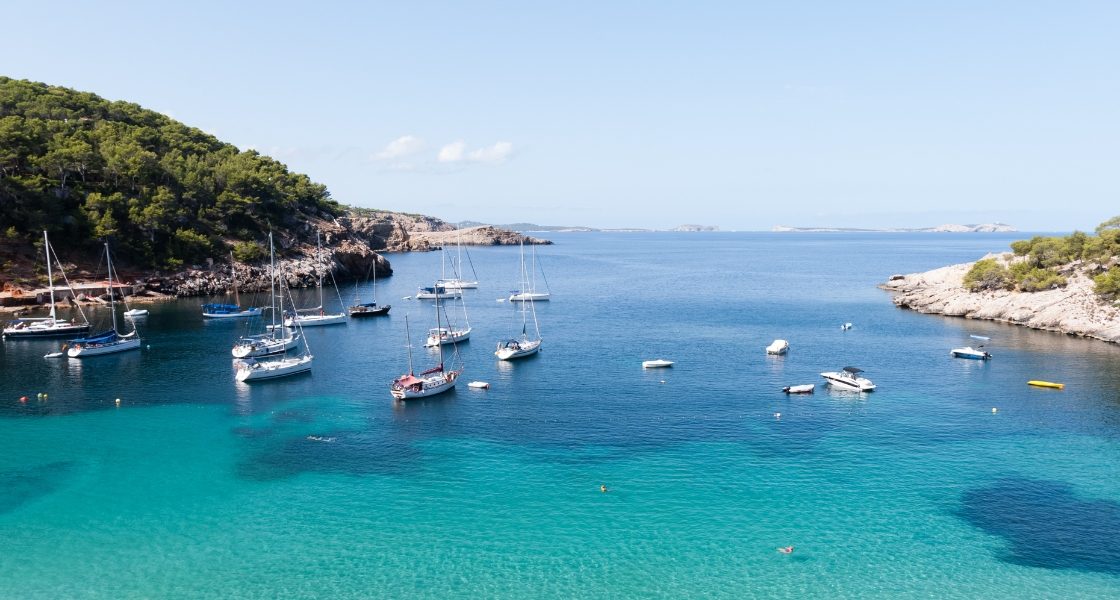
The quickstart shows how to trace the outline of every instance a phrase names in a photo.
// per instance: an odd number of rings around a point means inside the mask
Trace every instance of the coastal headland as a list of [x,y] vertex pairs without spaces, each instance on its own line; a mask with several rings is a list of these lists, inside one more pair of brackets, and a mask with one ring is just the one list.
[[[1120,343],[1120,309],[1113,303],[1101,298],[1095,291],[1093,278],[1083,270],[1071,269],[1067,272],[1065,286],[1032,292],[1003,289],[971,291],[964,284],[965,277],[977,263],[973,262],[948,266],[925,272],[893,276],[879,287],[892,293],[895,306],[925,313],[995,321]],[[983,257],[1006,265],[1015,258],[1011,252]]]

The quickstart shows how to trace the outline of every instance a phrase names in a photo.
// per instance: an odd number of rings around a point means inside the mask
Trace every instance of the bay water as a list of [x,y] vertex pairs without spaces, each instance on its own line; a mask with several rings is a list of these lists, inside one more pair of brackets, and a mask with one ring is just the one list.
[[[498,300],[519,286],[518,248],[470,248],[480,287],[444,307],[453,322],[473,327],[470,341],[457,347],[468,380],[489,381],[489,391],[467,389],[404,404],[391,400],[388,384],[407,369],[404,315],[409,315],[417,371],[439,362],[421,339],[435,323],[434,304],[405,298],[440,275],[440,253],[389,255],[396,274],[377,283],[378,301],[394,305],[389,316],[304,331],[316,360],[311,375],[249,385],[235,383],[230,346],[240,334],[261,332],[261,322],[203,320],[198,297],[155,304],[141,325],[142,351],[80,360],[42,358],[60,342],[7,340],[0,353],[0,598],[381,598],[645,598],[846,597],[1120,598],[1120,348],[1106,343],[994,323],[919,314],[898,309],[876,285],[889,276],[978,259],[1025,234],[550,233],[556,245],[538,248],[537,288],[549,287],[554,299],[534,305],[544,342],[541,355],[508,364],[494,359],[495,343],[521,332],[520,306]],[[880,389],[868,395],[829,392],[819,374],[846,366],[862,367]],[[327,289],[327,310],[373,296],[372,284]],[[992,361],[953,360],[949,348],[980,343],[969,334],[988,336]],[[787,356],[767,356],[763,349],[777,337],[791,342]],[[816,394],[788,397],[781,387],[816,382]],[[1065,390],[1028,388],[1030,378],[1064,382]],[[643,359],[675,360],[671,369],[642,370]],[[295,295],[304,307],[318,303],[313,290]]]

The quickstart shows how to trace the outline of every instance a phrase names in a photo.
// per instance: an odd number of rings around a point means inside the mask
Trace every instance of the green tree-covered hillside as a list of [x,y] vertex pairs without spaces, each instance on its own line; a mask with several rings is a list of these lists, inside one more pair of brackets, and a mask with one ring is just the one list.
[[52,233],[52,242],[61,248],[93,248],[100,239],[111,238],[116,253],[138,266],[176,267],[212,256],[220,256],[240,241],[249,244],[263,239],[268,229],[292,229],[310,217],[336,215],[342,211],[323,185],[312,182],[306,175],[289,172],[285,165],[251,150],[243,151],[208,134],[132,103],[105,100],[93,94],[34,82],[0,77],[0,236],[10,242],[32,242],[44,228]]

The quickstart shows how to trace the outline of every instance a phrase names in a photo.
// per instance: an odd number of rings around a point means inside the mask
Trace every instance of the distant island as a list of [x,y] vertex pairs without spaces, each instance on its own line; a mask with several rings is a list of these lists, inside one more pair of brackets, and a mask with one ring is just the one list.
[[709,232],[720,231],[718,226],[699,225],[691,224],[685,224],[676,227],[670,230],[676,232]]
[[770,230],[774,232],[922,232],[945,233],[982,233],[1005,232],[1016,232],[1017,230],[1009,225],[1001,223],[991,223],[989,224],[947,224],[934,227],[916,228],[858,228],[836,227],[795,227],[780,225],[776,225]]
[[944,267],[921,273],[893,275],[881,287],[893,293],[896,306],[926,313],[999,321],[1120,343],[1120,217],[1115,217],[1097,226],[1095,235],[1078,232],[1062,237],[1039,236],[1011,243],[1011,252],[989,255],[975,262]]

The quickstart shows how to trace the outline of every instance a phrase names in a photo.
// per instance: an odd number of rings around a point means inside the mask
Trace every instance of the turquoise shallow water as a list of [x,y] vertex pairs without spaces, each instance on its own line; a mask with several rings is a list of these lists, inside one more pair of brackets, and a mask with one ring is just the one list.
[[[0,597],[728,597],[1116,597],[1120,584],[1120,349],[1101,343],[987,323],[920,315],[896,309],[875,284],[889,275],[964,261],[1006,246],[1011,236],[691,234],[562,234],[540,256],[556,300],[538,307],[546,348],[539,357],[508,366],[493,361],[493,343],[518,322],[510,305],[493,301],[517,283],[516,248],[471,250],[483,287],[466,298],[474,334],[462,350],[468,378],[489,380],[493,387],[406,405],[391,402],[387,383],[405,367],[403,317],[408,311],[416,334],[432,316],[431,305],[400,299],[438,271],[438,254],[392,256],[396,275],[379,286],[380,300],[395,305],[390,318],[307,332],[317,361],[312,376],[250,387],[234,384],[227,346],[245,324],[202,322],[195,299],[154,306],[144,333],[152,347],[132,356],[57,363],[40,359],[51,342],[5,342],[0,359]],[[828,393],[788,398],[776,391],[790,383],[820,383],[819,372],[849,364],[865,368],[881,389],[864,397]],[[994,360],[986,363],[950,359],[948,348],[968,342],[968,333],[991,335]],[[790,355],[767,358],[762,349],[776,336],[791,340]],[[642,371],[642,358],[676,359],[671,370]],[[1027,388],[1030,378],[1064,381],[1064,392]],[[774,551],[792,543],[792,556]]]

